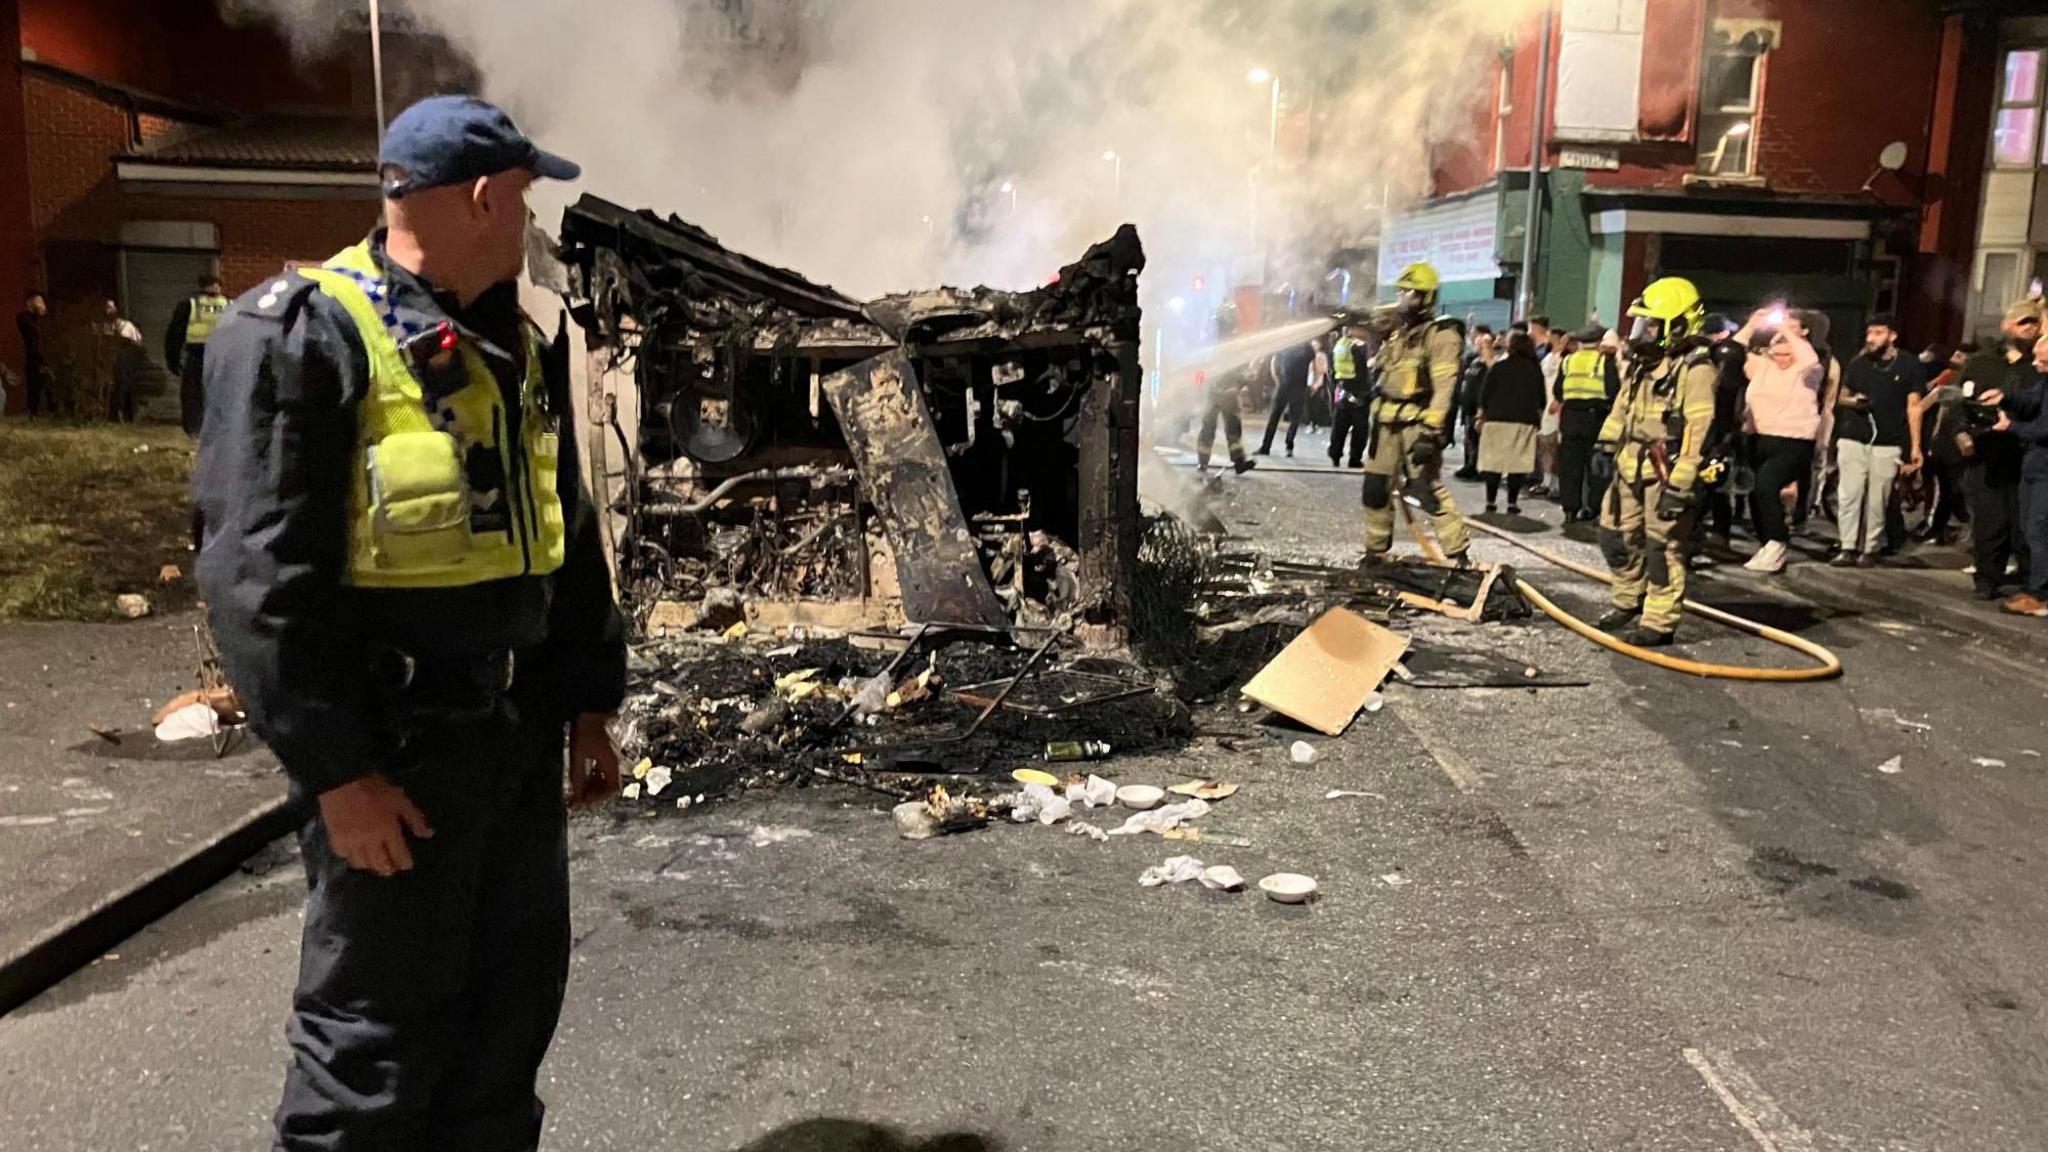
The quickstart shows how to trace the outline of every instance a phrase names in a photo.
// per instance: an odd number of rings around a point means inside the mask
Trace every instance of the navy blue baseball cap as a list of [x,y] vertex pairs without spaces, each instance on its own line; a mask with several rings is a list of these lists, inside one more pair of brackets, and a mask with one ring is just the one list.
[[544,179],[575,180],[582,174],[579,165],[540,148],[526,136],[502,108],[476,97],[451,95],[426,98],[401,112],[386,129],[379,159],[380,182],[386,198],[397,199],[416,191],[464,183],[497,173],[523,168]]

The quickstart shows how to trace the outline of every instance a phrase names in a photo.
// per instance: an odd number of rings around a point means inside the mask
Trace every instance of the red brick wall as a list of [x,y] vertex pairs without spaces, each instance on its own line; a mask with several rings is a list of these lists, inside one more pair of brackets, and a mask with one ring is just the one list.
[[320,262],[364,237],[377,222],[380,206],[375,200],[317,201],[197,200],[153,200],[159,218],[207,220],[218,227],[222,250],[221,271],[227,293],[232,297],[275,274],[291,261]]
[[[17,0],[0,0],[0,315],[10,316],[19,306],[27,289],[36,282],[36,248],[28,223],[30,216],[26,134],[18,33],[20,21]],[[17,372],[22,366],[22,351],[15,325],[0,322],[0,360]]]
[[32,74],[24,78],[23,89],[26,110],[31,229],[40,236],[71,208],[87,197],[96,186],[111,179],[110,158],[127,149],[129,125],[125,112],[89,94],[49,78]]
[[[1781,20],[1783,41],[1767,60],[1757,170],[1774,192],[1858,194],[1884,146],[1894,140],[1906,140],[1911,150],[1905,174],[1912,181],[1926,168],[1928,131],[1942,40],[1942,22],[1936,6],[1917,0],[1708,0],[1707,15]],[[1689,143],[1624,145],[1620,170],[1587,174],[1592,187],[1678,188],[1695,166],[1694,146]],[[1514,55],[1515,110],[1508,123],[1510,167],[1526,166],[1537,59],[1537,21],[1530,22]],[[1477,117],[1473,132],[1490,147],[1492,132],[1492,71],[1473,76],[1471,101]],[[1436,195],[1448,195],[1484,184],[1486,167],[1469,164],[1439,166]]]

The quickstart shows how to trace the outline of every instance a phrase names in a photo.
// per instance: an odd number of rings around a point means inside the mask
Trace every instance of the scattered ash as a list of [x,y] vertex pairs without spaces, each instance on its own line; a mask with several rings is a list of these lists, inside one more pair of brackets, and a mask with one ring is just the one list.
[[[895,653],[864,650],[842,639],[773,646],[688,639],[650,643],[636,650],[620,741],[628,766],[645,760],[671,777],[656,793],[643,780],[637,798],[621,798],[619,811],[671,812],[752,790],[810,785],[833,777],[904,795],[923,792],[937,779],[985,777],[1007,788],[1009,770],[1041,761],[1048,741],[1101,741],[1120,755],[1180,748],[1193,736],[1189,712],[1172,696],[1151,692],[1044,717],[999,707],[968,740],[933,745],[970,725],[981,707],[953,698],[954,688],[1008,679],[1029,659],[1029,651],[969,642],[904,658],[893,677],[901,702],[869,717],[849,710],[861,688],[887,668]],[[1114,662],[1084,659],[1060,666],[1119,676],[1137,687],[1152,683],[1135,668]]]

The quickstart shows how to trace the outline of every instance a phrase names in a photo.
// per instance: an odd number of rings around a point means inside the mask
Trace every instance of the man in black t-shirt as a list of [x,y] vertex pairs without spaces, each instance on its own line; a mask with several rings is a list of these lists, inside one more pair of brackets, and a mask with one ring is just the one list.
[[1294,455],[1296,437],[1306,412],[1310,385],[1309,378],[1316,351],[1311,344],[1304,343],[1275,353],[1270,362],[1275,395],[1258,455],[1270,457],[1276,433],[1284,417],[1289,421],[1285,442],[1287,457]]
[[1922,466],[1921,410],[1916,402],[1925,392],[1925,379],[1917,359],[1898,350],[1896,321],[1888,315],[1876,315],[1866,325],[1866,346],[1848,365],[1836,403],[1835,449],[1839,473],[1838,510],[1839,549],[1832,562],[1839,566],[1873,566],[1884,543],[1886,511],[1898,476],[1915,474]]

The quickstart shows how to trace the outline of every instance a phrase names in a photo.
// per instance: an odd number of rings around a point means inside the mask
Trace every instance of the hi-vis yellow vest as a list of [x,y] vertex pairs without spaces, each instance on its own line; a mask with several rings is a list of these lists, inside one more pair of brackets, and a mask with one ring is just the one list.
[[1357,369],[1355,343],[1349,336],[1338,339],[1334,347],[1333,354],[1333,365],[1335,378],[1342,381],[1357,379]]
[[1581,349],[1564,360],[1559,390],[1562,401],[1569,403],[1579,401],[1607,402],[1605,355],[1596,349]]
[[183,342],[188,346],[200,347],[205,344],[230,305],[230,301],[225,296],[212,294],[195,296],[188,302],[188,320]]
[[503,393],[479,351],[457,344],[469,382],[430,411],[399,342],[380,272],[366,243],[344,251],[320,267],[299,270],[344,307],[357,326],[371,362],[370,386],[357,412],[357,442],[350,508],[349,583],[376,588],[446,588],[557,571],[564,561],[565,515],[557,487],[559,439],[548,426],[539,335],[525,324],[521,436],[511,443]]

